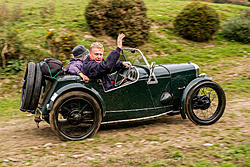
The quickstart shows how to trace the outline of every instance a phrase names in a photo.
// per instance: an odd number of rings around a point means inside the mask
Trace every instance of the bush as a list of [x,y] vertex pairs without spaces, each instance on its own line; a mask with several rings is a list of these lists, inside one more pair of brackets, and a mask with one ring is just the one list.
[[10,60],[12,61],[8,61],[6,68],[4,70],[5,74],[8,75],[12,75],[16,74],[20,71],[23,71],[24,69],[24,68],[21,63],[20,60]]
[[231,3],[233,1],[229,0],[213,0],[214,3]]
[[97,35],[102,35],[106,34],[116,39],[118,34],[122,32],[127,36],[124,39],[124,44],[134,47],[140,45],[144,44],[147,39],[148,39],[150,26],[150,22],[147,18],[146,13],[147,10],[143,1],[141,0],[133,0],[135,1],[127,0],[112,0],[106,1],[92,0],[86,8],[85,15],[88,24],[90,28],[91,33],[96,36]]
[[57,33],[58,32],[54,29],[49,29],[45,36],[46,40],[45,43],[46,43],[46,47],[49,48],[54,58],[59,59],[62,61],[64,61],[69,58],[72,50],[76,45],[76,41],[74,35],[70,33],[63,32]]
[[233,4],[246,6],[250,6],[250,2],[249,4],[250,1],[248,0],[248,3],[247,0],[203,0],[203,1],[216,3],[220,3],[225,4],[223,3],[229,4]]
[[250,43],[250,9],[245,9],[240,15],[236,16],[235,16],[230,20],[226,22],[222,25],[222,34],[227,38],[231,40],[233,40],[245,43]]
[[104,30],[107,25],[107,21],[108,21],[106,16],[105,16],[108,10],[108,1],[106,0],[91,0],[87,6],[85,10],[85,14],[86,20],[89,26],[91,34],[95,36],[102,35],[106,34],[105,33],[105,30]]
[[20,38],[18,30],[17,30],[13,28],[9,28],[7,34],[6,32],[1,34],[0,37],[0,48],[1,54],[3,54],[0,61],[1,66],[5,67],[7,62],[10,60],[17,59],[19,59],[21,54],[22,54],[23,48],[23,43]]
[[187,39],[200,42],[210,40],[215,32],[218,30],[219,26],[219,17],[215,10],[207,5],[197,2],[192,2],[186,6],[180,14],[176,17],[174,22],[174,26],[177,32],[183,37]]

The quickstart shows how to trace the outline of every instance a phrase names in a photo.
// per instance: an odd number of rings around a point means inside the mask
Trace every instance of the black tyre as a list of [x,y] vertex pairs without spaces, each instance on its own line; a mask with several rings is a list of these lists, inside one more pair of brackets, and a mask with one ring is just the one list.
[[36,64],[36,70],[35,81],[33,85],[34,89],[33,90],[32,101],[31,99],[30,107],[28,107],[32,110],[35,110],[36,109],[38,105],[39,99],[41,93],[42,83],[42,74],[39,64]]
[[30,103],[32,98],[33,90],[35,79],[36,64],[32,62],[31,62],[29,63],[28,63],[25,74],[23,82],[22,92],[21,95],[21,99],[20,110],[25,111],[31,110],[30,105]]
[[201,125],[210,125],[214,123],[220,119],[223,114],[224,110],[225,110],[226,100],[225,94],[222,88],[216,83],[212,81],[204,81],[193,87],[189,92],[187,96],[185,109],[186,107],[186,113],[189,119],[196,124]]
[[51,128],[55,133],[62,140],[82,140],[86,138],[95,134],[98,130],[100,126],[101,122],[101,109],[98,103],[95,98],[88,94],[84,92],[78,91],[73,91],[63,95],[57,99],[50,113],[50,119],[49,117]]

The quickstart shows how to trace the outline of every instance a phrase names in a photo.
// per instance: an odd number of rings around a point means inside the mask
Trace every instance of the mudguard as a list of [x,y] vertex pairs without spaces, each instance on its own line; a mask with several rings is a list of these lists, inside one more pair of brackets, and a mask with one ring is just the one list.
[[47,112],[49,112],[52,108],[54,104],[54,103],[58,97],[59,97],[63,94],[70,91],[75,90],[81,90],[86,92],[93,96],[95,98],[96,98],[100,105],[101,105],[103,116],[105,116],[106,109],[106,105],[105,105],[104,101],[100,95],[95,89],[91,88],[89,88],[80,83],[71,83],[73,84],[69,84],[59,89],[55,92],[54,92],[49,101],[47,104]]
[[189,92],[193,87],[199,83],[205,81],[209,81],[207,80],[211,81],[212,79],[213,78],[205,77],[199,77],[195,79],[190,82],[184,90],[183,93],[181,101],[181,108],[180,112],[183,119],[186,119],[186,113],[185,115],[186,111],[185,110],[186,98]]

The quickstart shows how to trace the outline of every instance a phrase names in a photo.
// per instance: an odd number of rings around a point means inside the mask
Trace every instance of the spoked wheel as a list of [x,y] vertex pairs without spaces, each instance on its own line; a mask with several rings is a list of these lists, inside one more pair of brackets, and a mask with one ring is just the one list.
[[63,95],[57,99],[50,114],[50,124],[53,131],[63,140],[82,140],[86,138],[95,134],[98,130],[100,126],[101,122],[101,109],[97,101],[90,95],[84,92],[78,91],[73,91]]
[[210,81],[206,81],[200,83],[190,90],[190,91],[187,96],[186,106],[186,112],[190,120],[197,124],[202,125],[209,125],[214,123],[220,119],[223,114],[225,107],[226,103],[226,99],[225,94],[223,90],[217,83]]

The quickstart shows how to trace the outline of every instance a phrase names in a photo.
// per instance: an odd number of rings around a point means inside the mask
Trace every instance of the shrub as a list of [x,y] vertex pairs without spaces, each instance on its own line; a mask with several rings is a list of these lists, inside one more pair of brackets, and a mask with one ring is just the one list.
[[220,3],[225,4],[223,3],[232,4],[241,5],[246,6],[250,6],[250,2],[249,4],[250,1],[248,0],[248,3],[247,0],[203,0],[203,1],[216,3]]
[[21,63],[20,60],[10,60],[12,61],[8,61],[6,68],[4,70],[5,74],[8,75],[13,75],[19,72],[19,71],[23,71],[24,69],[24,68]]
[[231,3],[233,1],[229,0],[213,0],[214,3]]
[[10,60],[16,59],[20,59],[19,58],[22,53],[23,46],[23,42],[21,40],[19,36],[19,31],[13,28],[9,28],[7,33],[5,33],[1,34],[0,39],[0,48],[2,56],[0,62],[3,67],[5,67],[7,62]]
[[147,10],[143,1],[141,0],[133,0],[135,1],[127,0],[112,0],[106,1],[92,0],[88,5],[85,12],[85,16],[88,24],[93,35],[102,35],[106,34],[116,39],[118,34],[122,32],[127,36],[124,39],[124,44],[135,47],[135,46],[142,45],[148,39],[150,26],[150,22],[147,18],[146,13]]
[[64,32],[58,33],[57,33],[55,29],[49,29],[45,36],[46,40],[46,47],[49,48],[53,56],[54,57],[63,61],[67,59],[71,53],[72,49],[76,46],[76,41],[74,36],[72,35],[74,34]]
[[207,5],[197,2],[192,2],[186,6],[180,14],[176,17],[174,22],[174,26],[177,32],[183,37],[187,39],[200,42],[210,40],[215,32],[218,30],[219,26],[219,17],[215,10]]
[[235,16],[230,20],[226,22],[222,25],[222,34],[227,38],[231,40],[233,40],[246,43],[250,43],[250,9],[245,9],[240,15],[236,16]]
[[104,30],[107,25],[107,21],[108,21],[106,16],[105,16],[108,10],[108,1],[106,0],[91,0],[88,4],[85,10],[85,14],[86,20],[89,26],[91,34],[95,36],[102,35],[106,34],[105,33],[105,30]]
[[18,3],[9,10],[8,6],[4,3],[0,2],[0,50],[1,56],[0,61],[0,65],[4,68],[6,68],[6,66],[9,60],[18,59],[19,59],[22,54],[23,47],[23,43],[20,38],[19,35],[19,29],[15,29],[15,25],[18,21],[22,21],[22,11],[21,4]]
[[124,38],[124,44],[127,45],[125,44],[135,47],[133,46],[141,45],[148,39],[150,26],[150,22],[147,18],[146,16],[146,12],[147,10],[143,1],[141,0],[136,0],[132,1],[128,0],[113,0],[112,3],[112,8],[108,11],[107,15],[109,19],[108,23],[109,23],[106,31],[108,35],[109,35],[114,38],[116,38],[118,33],[123,32],[126,36],[126,38]]

